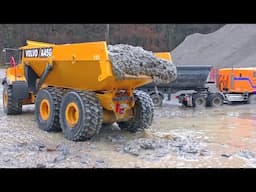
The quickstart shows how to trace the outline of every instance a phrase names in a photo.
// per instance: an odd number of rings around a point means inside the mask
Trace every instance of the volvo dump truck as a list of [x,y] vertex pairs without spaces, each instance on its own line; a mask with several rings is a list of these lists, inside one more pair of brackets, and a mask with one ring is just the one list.
[[200,107],[211,106],[218,107],[222,105],[224,99],[222,93],[218,90],[216,82],[217,80],[217,69],[216,69],[209,65],[180,65],[176,66],[177,72],[177,76],[176,80],[170,83],[166,84],[160,84],[150,83],[138,88],[139,89],[144,91],[148,93],[151,97],[155,106],[161,106],[165,95],[168,94],[168,100],[172,99],[171,98],[171,94],[176,94],[179,101],[182,105],[192,107]]
[[229,103],[236,102],[244,102],[254,104],[256,103],[256,68],[224,68],[219,70],[218,83],[218,87],[221,92],[222,92],[224,96],[225,102]]
[[[91,138],[98,133],[103,124],[107,124],[117,122],[120,128],[133,132],[149,128],[152,123],[153,117],[153,106],[151,98],[145,92],[134,89],[140,86],[152,82],[152,77],[144,75],[135,76],[126,74],[124,79],[119,80],[113,75],[112,66],[107,50],[107,45],[105,41],[99,42],[80,43],[59,45],[32,41],[27,41],[27,45],[18,49],[19,60],[12,56],[5,58],[10,58],[10,66],[6,71],[6,75],[2,82],[4,87],[3,92],[3,100],[4,112],[8,115],[22,114],[22,106],[28,104],[35,104],[35,117],[39,128],[45,131],[55,131],[62,130],[67,139],[75,141],[83,141]],[[7,53],[12,50],[5,49],[4,52]]]

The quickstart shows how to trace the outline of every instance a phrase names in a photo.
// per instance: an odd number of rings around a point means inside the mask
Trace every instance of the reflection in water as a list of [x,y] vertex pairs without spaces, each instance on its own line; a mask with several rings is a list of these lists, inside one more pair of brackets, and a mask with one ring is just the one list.
[[233,167],[241,167],[241,161],[232,156],[232,157],[227,160],[233,165],[226,165],[227,161],[223,164],[220,159],[221,154],[235,154],[241,151],[250,151],[255,152],[256,148],[256,141],[255,137],[256,129],[256,120],[255,105],[250,105],[242,104],[240,105],[224,105],[219,108],[207,108],[203,109],[183,108],[179,106],[171,105],[167,105],[162,109],[156,109],[157,113],[153,127],[154,130],[163,131],[169,131],[181,135],[191,135],[195,137],[204,139],[208,143],[208,147],[213,151],[213,157],[209,163],[214,167]]
[[247,145],[244,141],[244,139],[252,138],[255,130],[255,121],[250,119],[236,118],[237,119],[231,118],[229,119],[227,119],[227,123],[228,123],[232,124],[234,128],[233,129],[229,134],[229,144],[234,146],[242,148],[246,148],[247,146]]

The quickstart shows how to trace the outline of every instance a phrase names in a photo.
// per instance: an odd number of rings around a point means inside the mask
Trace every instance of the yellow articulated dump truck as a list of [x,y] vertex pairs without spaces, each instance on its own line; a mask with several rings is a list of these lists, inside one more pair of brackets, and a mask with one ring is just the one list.
[[121,80],[115,78],[112,69],[112,64],[109,58],[106,41],[84,43],[64,44],[60,45],[31,41],[27,41],[27,45],[18,49],[17,56],[7,56],[13,49],[4,49],[5,56],[9,61],[9,66],[6,70],[6,74],[2,81],[4,87],[3,92],[3,100],[4,112],[8,115],[22,114],[22,105],[31,104],[35,104],[35,116],[39,128],[45,131],[55,131],[62,130],[67,139],[75,141],[83,141],[91,138],[98,133],[103,124],[108,124],[117,122],[120,128],[133,132],[149,128],[153,120],[153,106],[151,98],[144,91],[135,90],[135,88],[151,82],[152,78],[150,76],[142,75],[137,76],[131,75],[127,75]]

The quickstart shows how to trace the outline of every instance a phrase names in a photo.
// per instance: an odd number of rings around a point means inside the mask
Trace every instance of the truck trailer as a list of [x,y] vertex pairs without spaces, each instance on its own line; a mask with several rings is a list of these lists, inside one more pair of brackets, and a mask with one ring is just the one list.
[[151,97],[155,106],[161,106],[165,95],[167,94],[169,101],[171,98],[171,94],[178,93],[177,98],[182,105],[187,106],[195,107],[212,106],[217,107],[222,105],[224,98],[222,94],[218,89],[216,83],[218,74],[218,70],[209,65],[176,65],[177,72],[177,76],[176,80],[170,83],[166,84],[160,84],[150,83],[143,86],[139,88],[139,89],[147,92]]

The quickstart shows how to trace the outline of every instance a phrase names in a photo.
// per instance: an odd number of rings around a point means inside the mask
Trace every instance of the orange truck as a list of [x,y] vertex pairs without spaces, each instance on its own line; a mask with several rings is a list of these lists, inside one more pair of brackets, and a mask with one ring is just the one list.
[[254,68],[250,67],[252,68],[227,68],[219,69],[218,74],[218,80],[217,85],[219,90],[223,93],[224,99],[226,102],[230,103],[238,101],[241,102],[245,102],[249,103],[254,104],[256,103],[256,67]]

